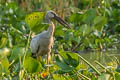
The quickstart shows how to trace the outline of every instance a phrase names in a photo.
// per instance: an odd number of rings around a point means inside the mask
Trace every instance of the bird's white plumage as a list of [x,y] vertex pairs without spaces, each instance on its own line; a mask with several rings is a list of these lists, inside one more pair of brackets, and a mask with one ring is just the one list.
[[[35,57],[36,56],[44,55],[51,51],[52,45],[53,47],[53,37],[52,32],[51,34],[49,30],[51,30],[51,28],[55,25],[53,24],[51,25],[50,26],[47,31],[44,31],[34,37],[31,41],[30,46],[31,50]],[[53,32],[55,31],[50,31]]]

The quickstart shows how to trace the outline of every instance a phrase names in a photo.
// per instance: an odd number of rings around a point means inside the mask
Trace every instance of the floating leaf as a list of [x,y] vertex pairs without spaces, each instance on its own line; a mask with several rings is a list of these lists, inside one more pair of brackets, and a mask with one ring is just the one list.
[[9,69],[9,65],[10,65],[8,60],[7,57],[5,57],[1,60],[0,61],[0,70],[1,68],[0,74],[3,73],[4,73],[8,74],[9,72],[8,67]]
[[37,61],[31,57],[26,57],[24,61],[23,67],[29,72],[31,73],[40,72],[40,71],[42,68],[42,67],[41,63]]
[[6,37],[2,37],[0,43],[0,48],[4,47],[5,46],[7,42],[7,38]]
[[77,55],[69,52],[64,52],[64,55],[63,52],[60,52],[60,56],[57,56],[56,59],[56,64],[62,69],[58,72],[62,72],[62,73],[66,72],[70,72],[74,70],[79,64],[79,59]]
[[103,16],[97,16],[94,20],[94,24],[93,24],[95,29],[99,31],[102,31],[104,27],[104,26],[107,22],[107,18]]
[[115,80],[120,80],[120,73],[115,73]]
[[92,22],[95,17],[96,17],[96,10],[92,8],[90,9],[84,14],[83,13],[82,20],[83,22],[88,23]]
[[18,60],[19,58],[19,56],[23,56],[24,54],[25,49],[21,47],[15,47],[13,50],[11,55],[10,58],[11,62],[13,60]]
[[56,64],[60,67],[62,71],[67,72],[71,72],[74,68],[73,67],[68,65],[61,60],[60,61],[60,57],[57,56],[56,59]]
[[42,22],[44,18],[45,13],[43,12],[33,12],[33,13],[26,16],[25,20],[31,30],[35,32],[38,32],[46,28],[47,26],[48,28],[48,24],[43,24]]
[[59,27],[56,27],[55,34],[55,36],[64,36],[64,31],[63,31],[61,26],[57,26]]
[[82,15],[77,13],[72,14],[69,18],[69,21],[72,22],[76,22],[77,23],[81,21]]
[[26,16],[25,20],[29,27],[32,28],[43,20],[44,13],[42,12],[35,12]]

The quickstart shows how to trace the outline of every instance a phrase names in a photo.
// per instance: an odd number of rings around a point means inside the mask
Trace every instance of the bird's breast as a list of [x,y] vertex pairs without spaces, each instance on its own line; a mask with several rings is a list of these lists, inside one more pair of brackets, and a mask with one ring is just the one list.
[[48,53],[51,49],[53,45],[53,37],[49,37],[51,38],[45,38],[40,41],[40,48],[38,54],[39,55],[44,55]]

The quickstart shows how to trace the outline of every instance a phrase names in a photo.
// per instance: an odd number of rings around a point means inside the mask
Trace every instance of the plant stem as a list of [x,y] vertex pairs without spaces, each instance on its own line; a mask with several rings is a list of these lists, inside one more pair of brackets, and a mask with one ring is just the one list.
[[25,50],[25,51],[23,59],[23,63],[24,65],[24,61],[26,56],[27,51],[29,47],[30,39],[31,35],[31,31],[30,30],[29,34],[26,47]]
[[78,76],[81,76],[86,79],[88,80],[92,80],[91,79],[84,75],[78,72],[76,72],[80,75]]
[[110,72],[107,68],[97,61],[94,62],[104,69],[109,73],[113,75],[112,72]]
[[91,64],[85,59],[81,56],[79,54],[75,53],[76,54],[86,63],[99,75],[101,75],[101,73]]

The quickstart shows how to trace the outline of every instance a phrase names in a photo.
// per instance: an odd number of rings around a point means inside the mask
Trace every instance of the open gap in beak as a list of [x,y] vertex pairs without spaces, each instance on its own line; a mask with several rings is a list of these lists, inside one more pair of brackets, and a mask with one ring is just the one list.
[[54,19],[56,20],[62,25],[67,28],[71,28],[68,23],[64,21],[61,17],[57,16],[55,16]]

